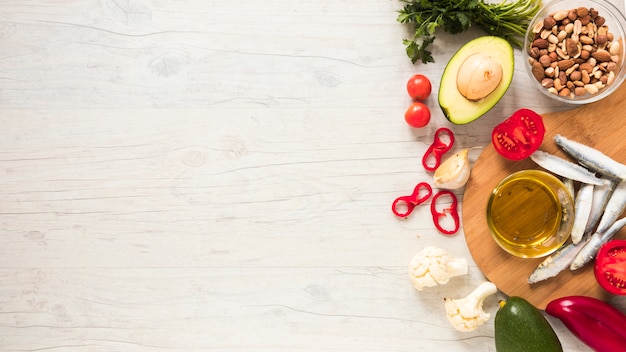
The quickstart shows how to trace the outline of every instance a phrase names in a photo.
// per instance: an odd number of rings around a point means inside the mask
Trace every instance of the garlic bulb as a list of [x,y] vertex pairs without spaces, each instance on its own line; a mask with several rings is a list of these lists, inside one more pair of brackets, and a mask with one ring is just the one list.
[[458,152],[444,161],[435,171],[433,177],[435,187],[447,189],[457,189],[463,187],[467,182],[469,180],[471,168],[468,154],[470,150],[466,148]]

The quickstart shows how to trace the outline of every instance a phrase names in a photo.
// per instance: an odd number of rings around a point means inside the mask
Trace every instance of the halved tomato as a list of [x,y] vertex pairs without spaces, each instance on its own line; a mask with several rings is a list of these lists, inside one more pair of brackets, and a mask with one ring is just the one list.
[[616,295],[626,295],[626,240],[612,240],[602,246],[599,251],[596,257],[594,267],[594,272],[597,282],[607,291]]
[[496,126],[492,132],[492,143],[496,151],[505,158],[512,160],[521,160],[529,156],[541,146],[545,133],[545,128],[542,117],[533,111],[528,109],[520,109],[504,121]]

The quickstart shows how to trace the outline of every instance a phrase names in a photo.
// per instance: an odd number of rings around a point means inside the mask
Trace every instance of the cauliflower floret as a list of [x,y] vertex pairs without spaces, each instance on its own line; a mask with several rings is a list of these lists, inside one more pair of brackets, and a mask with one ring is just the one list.
[[453,258],[443,249],[435,247],[429,246],[417,253],[410,262],[408,268],[410,278],[413,285],[417,290],[422,291],[424,287],[432,287],[441,284],[446,284],[453,277],[467,274],[468,268],[467,261],[462,258]]
[[497,287],[492,282],[486,281],[479,285],[476,289],[465,298],[455,299],[444,298],[444,304],[447,317],[450,322],[456,330],[466,332],[473,331],[480,325],[489,320],[490,314],[483,310],[483,303],[485,298],[497,292]]

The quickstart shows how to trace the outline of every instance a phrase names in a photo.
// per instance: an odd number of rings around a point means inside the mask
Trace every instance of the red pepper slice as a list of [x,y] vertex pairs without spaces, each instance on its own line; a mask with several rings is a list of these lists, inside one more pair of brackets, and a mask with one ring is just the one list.
[[496,151],[505,158],[512,160],[521,160],[529,156],[538,149],[543,141],[545,133],[545,128],[542,117],[534,111],[527,109],[520,109],[511,116],[495,127],[492,132],[492,143]]
[[[454,136],[451,130],[447,128],[439,128],[435,133],[433,142],[427,150],[422,159],[422,164],[425,169],[429,171],[435,171],[440,164],[442,157],[445,153],[451,149],[454,143]],[[449,140],[447,143],[439,136],[442,134],[447,134]],[[434,158],[435,162],[433,166],[429,165],[429,161]]]
[[[396,216],[401,217],[406,217],[411,214],[415,207],[420,204],[424,202],[431,196],[432,192],[432,188],[427,182],[421,182],[416,185],[412,194],[408,196],[403,196],[396,198],[392,204],[392,211]],[[405,204],[407,209],[406,212],[401,212],[398,208],[399,203]],[[426,194],[422,196],[419,195],[425,190]]]
[[[455,233],[459,230],[460,224],[459,214],[457,210],[458,202],[456,195],[452,191],[448,190],[440,190],[433,198],[431,204],[431,213],[435,227],[442,233],[446,235],[451,235]],[[437,211],[437,200],[442,196],[446,196],[450,197],[451,201],[451,205],[441,211]],[[441,221],[441,217],[451,217],[454,223],[454,229],[447,229],[442,226]]]
[[596,351],[601,352],[607,352],[626,351],[626,315],[608,303],[595,298],[583,296],[569,296],[552,300],[546,307],[545,312],[550,315],[560,319],[567,328],[581,341]]
[[596,257],[594,267],[594,272],[597,282],[607,291],[616,295],[626,295],[626,240],[612,240],[602,246],[599,251]]

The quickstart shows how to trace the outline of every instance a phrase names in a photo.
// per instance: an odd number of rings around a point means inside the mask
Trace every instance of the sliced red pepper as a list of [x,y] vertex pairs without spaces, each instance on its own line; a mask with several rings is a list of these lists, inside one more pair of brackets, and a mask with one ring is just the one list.
[[599,251],[596,257],[594,267],[594,271],[596,279],[600,286],[610,293],[617,295],[626,295],[626,240],[612,240],[602,246]]
[[492,134],[492,143],[496,151],[505,158],[512,160],[521,160],[528,157],[539,148],[543,141],[546,129],[540,114],[528,109],[520,109],[493,129]]
[[596,351],[601,352],[609,352],[626,351],[626,315],[608,303],[595,298],[583,296],[569,296],[552,300],[546,307],[545,312],[550,315],[560,319],[567,328],[581,341]]
[[[458,202],[456,195],[452,191],[448,190],[441,190],[434,196],[431,202],[431,213],[435,227],[442,233],[447,235],[451,235],[455,233],[459,230],[460,226],[460,222],[459,215],[457,210]],[[451,201],[451,205],[445,208],[441,211],[437,211],[437,200],[442,196],[446,196],[450,197]],[[445,217],[450,217],[454,223],[454,227],[451,229],[447,229],[442,226],[441,222],[441,218]]]
[[[451,130],[447,128],[439,128],[435,133],[433,142],[427,150],[422,159],[422,164],[425,169],[429,171],[435,171],[441,163],[442,156],[451,149],[454,143],[454,136]],[[447,134],[449,141],[447,142],[440,137],[441,134]],[[433,158],[435,162],[433,166],[429,165],[429,162]]]
[[[432,188],[427,182],[421,182],[416,185],[412,194],[408,196],[403,196],[396,198],[392,204],[392,211],[396,216],[401,217],[406,217],[411,214],[415,207],[420,204],[424,202],[431,196],[432,192]],[[407,208],[405,212],[401,212],[398,208],[399,203],[404,203]],[[425,190],[425,194],[420,196]]]

